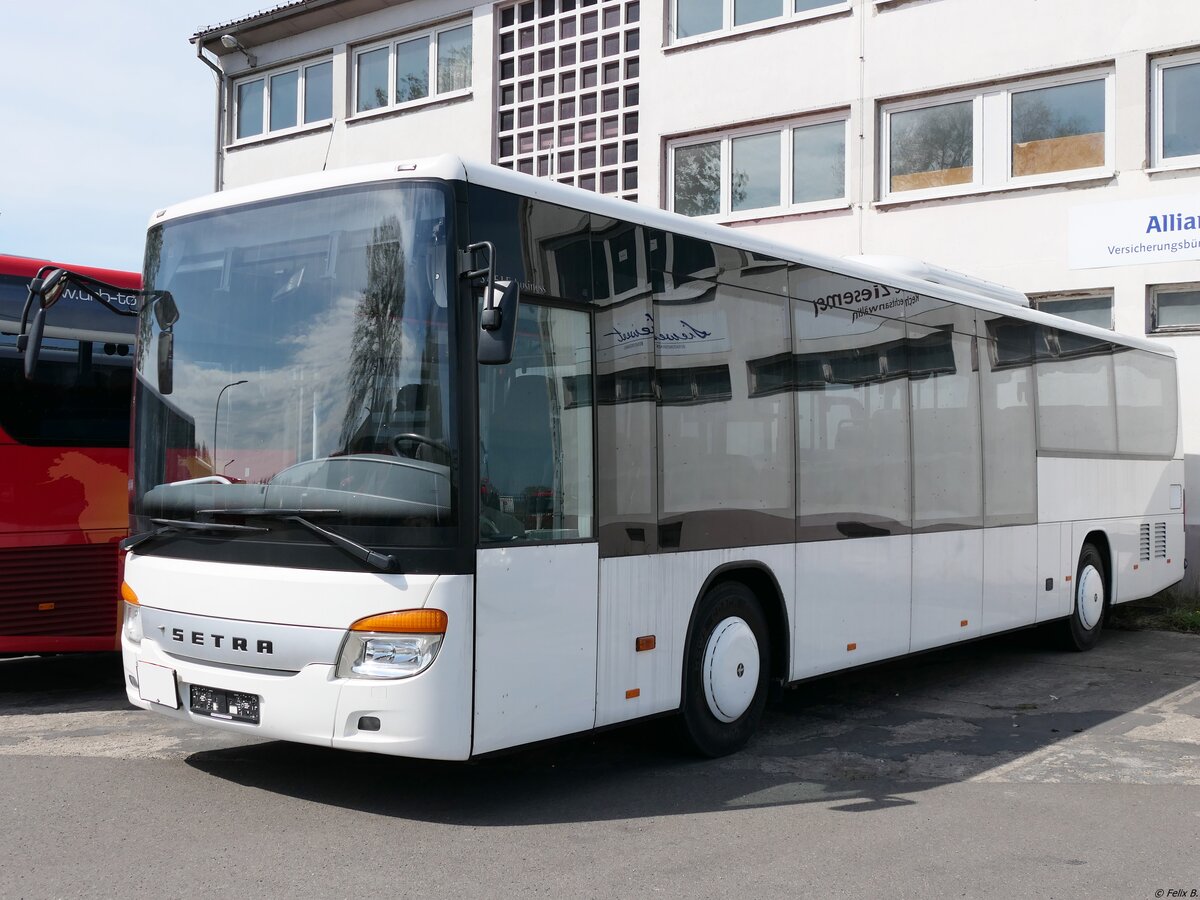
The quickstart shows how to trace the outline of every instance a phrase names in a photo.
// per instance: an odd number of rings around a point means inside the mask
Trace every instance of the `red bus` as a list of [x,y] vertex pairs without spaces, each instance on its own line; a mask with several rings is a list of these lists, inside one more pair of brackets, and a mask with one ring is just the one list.
[[[115,315],[79,288],[69,285],[48,317],[34,380],[26,380],[17,338],[30,282],[46,266],[62,264],[0,254],[0,654],[118,650],[119,610],[118,543],[128,528],[129,429],[136,319]],[[109,285],[104,298],[119,308],[136,310],[142,278],[135,273],[70,265],[70,270]]]

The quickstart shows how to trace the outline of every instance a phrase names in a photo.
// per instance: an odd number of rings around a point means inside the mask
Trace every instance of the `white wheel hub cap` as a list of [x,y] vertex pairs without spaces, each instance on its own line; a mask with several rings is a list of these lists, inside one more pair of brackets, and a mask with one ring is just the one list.
[[1081,622],[1086,629],[1090,630],[1096,626],[1102,615],[1105,593],[1102,575],[1093,565],[1087,565],[1080,574],[1077,589],[1077,604],[1078,614]]
[[760,669],[759,648],[754,634],[747,622],[739,617],[728,617],[719,623],[710,636],[705,649],[702,672],[707,702],[710,710],[718,720],[728,723],[735,721],[750,707],[757,689]]

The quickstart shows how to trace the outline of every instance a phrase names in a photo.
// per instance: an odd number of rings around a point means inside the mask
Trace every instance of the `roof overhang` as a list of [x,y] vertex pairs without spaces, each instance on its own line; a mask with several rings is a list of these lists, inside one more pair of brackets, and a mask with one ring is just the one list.
[[323,26],[334,24],[395,6],[396,2],[387,0],[294,0],[253,15],[200,30],[190,38],[190,43],[197,44],[217,57],[222,57],[239,51],[224,46],[219,38],[227,34],[235,36],[245,47],[250,48],[308,32]]

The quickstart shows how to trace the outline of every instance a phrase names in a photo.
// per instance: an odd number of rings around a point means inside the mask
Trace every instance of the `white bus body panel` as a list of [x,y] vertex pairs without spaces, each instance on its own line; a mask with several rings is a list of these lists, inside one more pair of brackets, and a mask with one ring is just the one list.
[[983,530],[968,529],[913,535],[912,614],[910,652],[920,651],[981,635],[982,622]]
[[[682,677],[687,631],[695,605],[712,573],[732,565],[745,564],[768,571],[777,583],[784,600],[790,639],[795,606],[794,556],[791,544],[684,552],[601,559],[600,644],[596,705],[596,726],[604,726],[678,709],[681,702]],[[637,652],[635,638],[653,635],[657,644],[653,650]]]
[[1027,625],[1037,620],[1038,525],[988,528],[983,531],[983,569],[982,634],[987,635]]
[[[447,612],[448,629],[435,661],[425,672],[407,679],[340,679],[335,676],[335,659],[314,661],[293,672],[231,665],[179,654],[167,633],[146,633],[138,645],[121,636],[127,695],[132,704],[200,726],[208,726],[250,737],[284,739],[320,745],[437,759],[467,759],[470,754],[471,704],[471,662],[473,655],[473,581],[471,576],[413,576],[292,569],[192,561],[130,554],[126,561],[125,578],[144,608],[211,619],[213,631],[237,635],[239,622],[252,631],[255,624],[283,623],[299,630],[330,630],[343,636],[352,622],[367,615],[427,606]],[[192,684],[259,695],[261,724],[255,725],[194,714],[188,708]],[[138,660],[173,668],[179,685],[179,710],[141,700],[136,682]],[[358,731],[357,722],[363,714],[380,718],[380,731]]]
[[476,626],[474,753],[478,754],[591,729],[595,724],[598,582],[598,544],[588,543],[487,548],[477,551]]
[[797,679],[903,655],[909,651],[912,571],[912,536],[895,536],[803,543],[795,546],[797,595],[791,677]]
[[[1062,539],[1057,578],[1066,588],[1058,614],[1066,615],[1072,610],[1075,569],[1086,535],[1097,530],[1107,535],[1111,555],[1113,603],[1120,603],[1147,597],[1179,581],[1183,575],[1184,544],[1182,508],[1172,509],[1172,496],[1179,494],[1184,474],[1182,460],[1152,460],[1117,458],[1038,457],[1039,518],[1043,523],[1060,522]],[[1147,525],[1153,540],[1158,525],[1165,530],[1165,545],[1151,544],[1149,559],[1140,554],[1140,530]],[[1039,603],[1039,621],[1044,617]],[[1166,552],[1158,555],[1160,545]]]

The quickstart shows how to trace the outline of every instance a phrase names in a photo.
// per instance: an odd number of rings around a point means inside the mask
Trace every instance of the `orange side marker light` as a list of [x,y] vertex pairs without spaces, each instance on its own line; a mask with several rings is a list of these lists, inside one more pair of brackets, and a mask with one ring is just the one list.
[[967,627],[968,625],[968,621],[967,619],[963,619],[960,623],[960,627]]
[[55,609],[55,602],[43,602],[38,604],[38,611],[50,611]]
[[630,689],[625,692],[625,698],[628,700],[638,698],[640,695],[640,689],[636,688],[634,689]]
[[857,649],[857,642],[852,642],[847,644],[847,652],[853,651]]
[[656,645],[656,635],[638,636],[635,641],[635,646],[636,652],[641,652],[655,649]]

